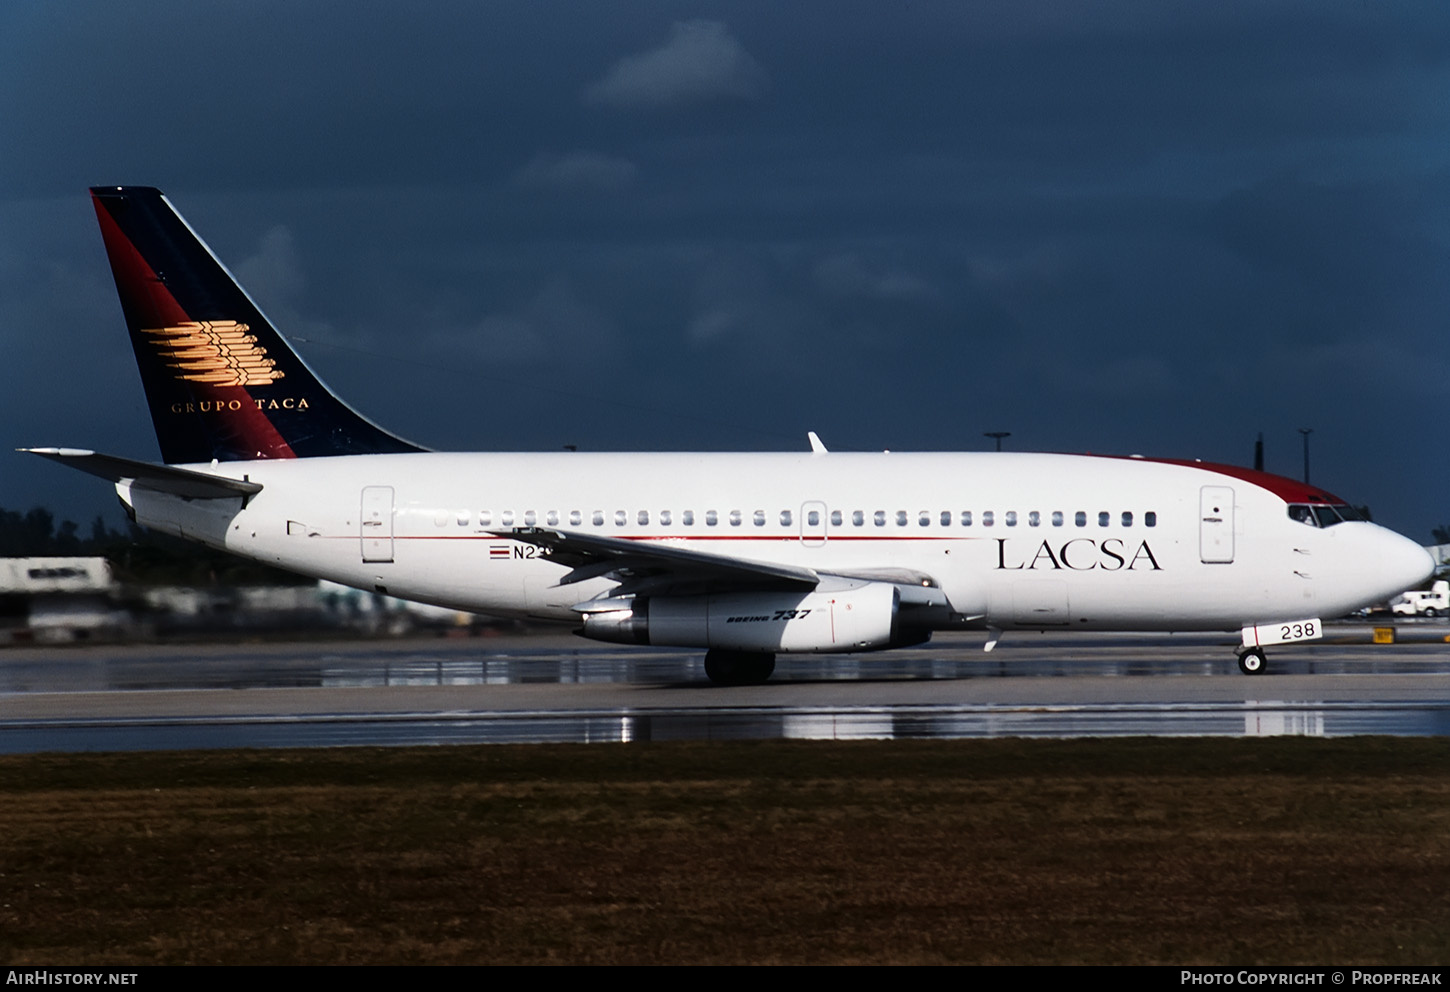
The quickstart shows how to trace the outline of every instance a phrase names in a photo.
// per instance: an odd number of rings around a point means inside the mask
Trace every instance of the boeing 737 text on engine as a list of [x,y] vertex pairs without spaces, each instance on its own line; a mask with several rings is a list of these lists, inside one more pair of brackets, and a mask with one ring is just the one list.
[[141,187],[100,187],[92,195],[161,450],[163,465],[66,448],[25,449],[108,479],[137,523],[283,568],[413,600],[499,615],[573,622],[584,636],[605,641],[704,648],[708,677],[729,684],[768,679],[777,652],[858,652],[922,643],[939,629],[987,629],[989,650],[1005,629],[1242,631],[1241,669],[1252,674],[1264,667],[1263,645],[1320,637],[1320,620],[1384,601],[1428,576],[1434,566],[1426,550],[1359,517],[1344,501],[1306,484],[1243,468],[1184,461],[1043,454],[831,453],[811,434],[811,452],[696,454],[473,454],[430,452],[397,437],[354,412],[322,384],[158,190]]

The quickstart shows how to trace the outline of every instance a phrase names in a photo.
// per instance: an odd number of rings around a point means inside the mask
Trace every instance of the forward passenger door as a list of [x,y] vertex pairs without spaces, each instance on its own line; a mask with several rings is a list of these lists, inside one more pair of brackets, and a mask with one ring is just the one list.
[[1200,550],[1202,563],[1230,563],[1234,561],[1234,489],[1224,486],[1203,486],[1200,493]]

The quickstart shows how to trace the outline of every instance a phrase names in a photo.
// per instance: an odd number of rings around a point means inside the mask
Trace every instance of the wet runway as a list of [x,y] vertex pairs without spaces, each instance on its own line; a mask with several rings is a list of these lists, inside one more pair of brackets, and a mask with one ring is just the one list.
[[0,650],[0,752],[304,746],[793,738],[818,739],[952,738],[997,736],[1450,734],[1450,626],[1402,623],[1396,644],[1373,645],[1369,625],[1330,627],[1326,641],[1271,651],[1268,675],[1240,676],[1230,635],[1053,635],[1009,633],[991,655],[981,651],[984,634],[948,635],[920,647],[879,654],[781,657],[772,681],[761,687],[717,688],[705,681],[699,651],[601,646],[566,633],[378,642],[217,645],[130,645]]

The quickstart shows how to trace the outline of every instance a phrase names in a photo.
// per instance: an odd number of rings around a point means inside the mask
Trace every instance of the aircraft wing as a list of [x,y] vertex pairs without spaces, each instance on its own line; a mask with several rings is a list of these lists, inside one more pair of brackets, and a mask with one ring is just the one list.
[[84,449],[58,448],[26,448],[18,450],[35,454],[115,483],[126,482],[134,486],[189,499],[247,498],[261,491],[263,487],[258,483],[215,476],[201,472],[107,455]]
[[764,562],[686,549],[657,541],[638,541],[541,528],[523,528],[490,531],[498,536],[526,542],[548,550],[550,559],[572,569],[557,584],[564,586],[604,575],[621,583],[610,594],[607,602],[617,602],[621,597],[755,591],[811,591],[838,583],[881,582],[895,586],[902,607],[916,611],[931,610],[963,623],[980,617],[955,615],[935,579],[925,573],[899,568],[852,570],[824,573],[806,567]]
[[670,592],[779,589],[808,591],[817,587],[821,576],[811,568],[754,561],[675,547],[656,541],[646,542],[540,528],[521,528],[491,531],[498,536],[529,543],[548,550],[551,560],[572,568],[558,583],[562,586],[605,575],[618,579],[622,583],[615,595]]

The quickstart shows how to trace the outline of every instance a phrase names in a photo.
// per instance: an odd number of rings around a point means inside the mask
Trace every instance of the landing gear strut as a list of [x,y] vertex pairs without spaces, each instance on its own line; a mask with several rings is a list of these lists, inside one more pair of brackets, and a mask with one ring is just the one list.
[[718,685],[760,685],[769,679],[775,668],[775,654],[726,650],[717,648],[708,651],[704,660],[705,672],[710,681]]
[[1238,656],[1238,661],[1241,672],[1247,675],[1254,675],[1263,673],[1266,669],[1267,661],[1265,653],[1262,648],[1254,647],[1242,651]]

